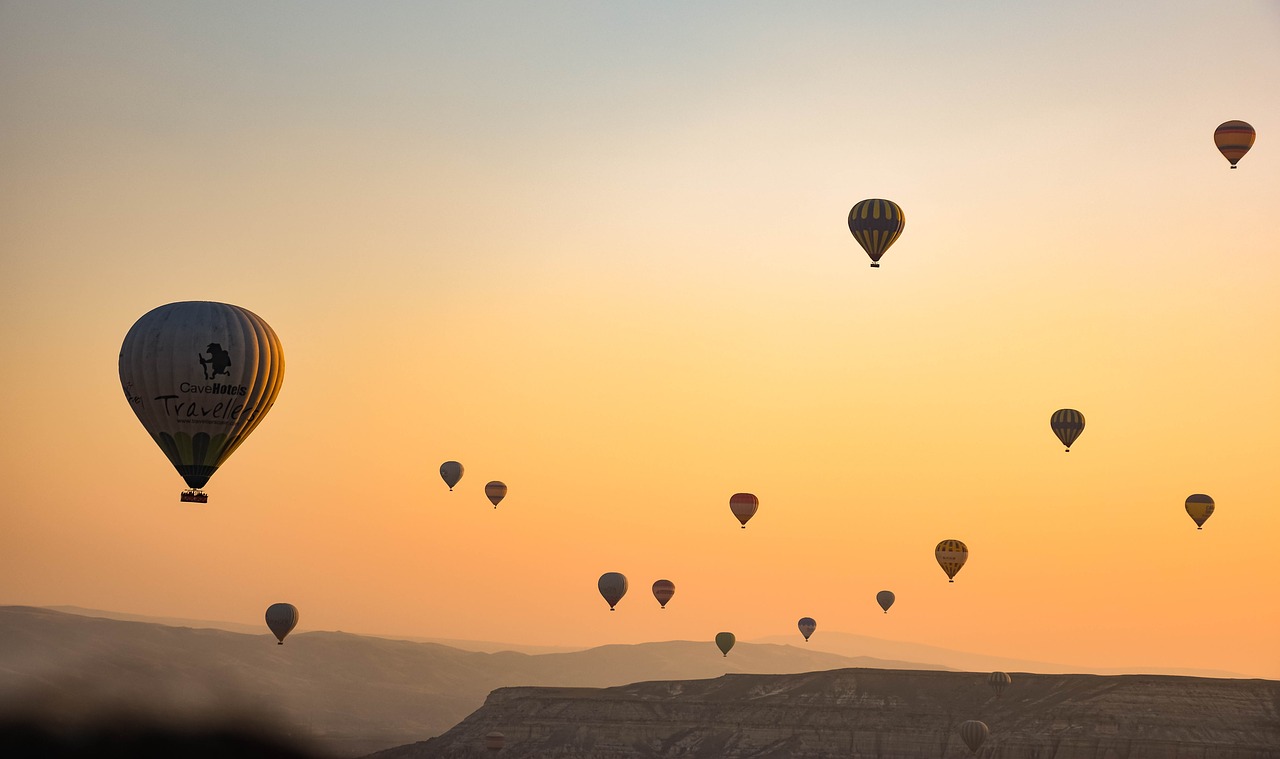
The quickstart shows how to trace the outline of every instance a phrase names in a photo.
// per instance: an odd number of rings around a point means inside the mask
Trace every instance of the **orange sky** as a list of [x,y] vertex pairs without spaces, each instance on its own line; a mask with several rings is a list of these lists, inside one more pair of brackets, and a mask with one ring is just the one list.
[[[276,600],[299,606],[301,628],[573,645],[790,633],[802,615],[829,629],[1089,667],[1196,666],[1280,679],[1272,542],[1280,532],[1277,429],[1280,425],[1279,129],[1280,17],[1271,3],[1097,3],[1015,11],[983,1],[958,8],[725,5],[407,7],[33,4],[0,8],[0,97],[10,106],[0,138],[0,235],[6,432],[0,443],[0,603],[67,604],[148,614],[253,622]],[[180,481],[122,400],[115,361],[125,332],[149,308],[188,298],[234,302],[263,316],[280,335],[289,367],[272,414],[210,483],[207,507],[178,504]],[[849,206],[865,197],[893,198],[907,213],[904,234],[873,271],[844,226]],[[1229,118],[1251,121],[1260,138],[1235,172],[1212,147],[1212,128]],[[1069,455],[1050,434],[1047,417],[1060,406],[1081,409],[1089,426]],[[950,586],[932,557],[942,538],[965,540],[971,560]],[[612,615],[594,589],[602,571],[627,573],[633,590]],[[1199,533],[1181,505],[1191,492],[1212,494],[1219,509]],[[733,492],[755,492],[762,508],[744,532],[727,509]],[[677,583],[676,600],[660,612],[647,587],[661,576]],[[468,467],[452,494],[435,472],[449,458]],[[487,479],[505,480],[511,492],[496,512],[482,496]],[[882,587],[899,597],[888,616],[873,601]]]

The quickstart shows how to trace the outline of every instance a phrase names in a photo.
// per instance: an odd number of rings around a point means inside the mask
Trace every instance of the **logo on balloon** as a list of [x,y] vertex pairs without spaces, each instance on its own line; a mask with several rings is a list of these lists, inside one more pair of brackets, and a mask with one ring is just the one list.
[[206,350],[211,356],[206,359],[202,353],[197,355],[206,380],[211,380],[220,375],[230,376],[231,359],[229,352],[223,349],[219,343],[209,343]]

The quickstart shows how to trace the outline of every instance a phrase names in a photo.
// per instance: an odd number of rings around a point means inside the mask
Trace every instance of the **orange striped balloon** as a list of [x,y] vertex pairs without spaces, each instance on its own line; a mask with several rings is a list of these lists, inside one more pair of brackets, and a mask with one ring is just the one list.
[[495,509],[507,494],[507,487],[502,481],[491,481],[486,484],[484,489],[486,497],[490,500]]
[[855,204],[849,213],[848,224],[851,233],[872,260],[871,267],[878,268],[881,257],[900,235],[903,229],[905,221],[902,209],[894,202],[883,199],[866,199]]
[[1214,133],[1214,142],[1218,149],[1229,162],[1231,169],[1236,169],[1238,161],[1249,151],[1253,144],[1256,136],[1254,128],[1246,122],[1238,120],[1231,120],[1223,123],[1217,127]]

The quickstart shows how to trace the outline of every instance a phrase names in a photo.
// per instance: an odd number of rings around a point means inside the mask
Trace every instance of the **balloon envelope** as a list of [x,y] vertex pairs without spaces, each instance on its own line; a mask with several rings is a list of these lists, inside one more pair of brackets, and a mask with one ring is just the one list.
[[1249,150],[1255,141],[1256,133],[1252,126],[1246,122],[1238,120],[1232,120],[1220,124],[1216,129],[1214,135],[1215,144],[1224,157],[1229,161],[1231,168],[1235,169],[1238,162]]
[[995,692],[998,698],[1002,694],[1004,690],[1011,682],[1011,678],[1007,673],[997,671],[990,674],[988,678],[988,684]]
[[975,720],[970,720],[962,723],[959,727],[960,736],[965,744],[975,754],[989,735],[989,728],[985,723]]
[[652,588],[653,595],[660,604],[660,608],[664,608],[674,595],[675,591],[675,586],[672,581],[661,579],[653,583]]
[[746,524],[758,510],[759,502],[758,498],[754,495],[749,493],[737,493],[730,497],[730,505],[732,513],[738,518],[741,523],[743,529],[745,529]]
[[598,583],[599,591],[609,605],[611,612],[628,590],[628,582],[626,577],[620,573],[614,572],[608,572],[600,576]]
[[499,481],[490,481],[485,486],[485,495],[496,508],[497,506],[507,493],[507,486],[503,483]]
[[954,577],[966,562],[968,553],[967,546],[959,540],[943,540],[935,547],[935,558],[948,577],[950,582],[954,582]]
[[485,742],[486,749],[492,752],[497,752],[502,750],[505,745],[505,734],[495,731],[486,735]]
[[1073,409],[1060,409],[1051,415],[1051,429],[1069,452],[1071,446],[1080,435],[1085,427],[1085,420],[1083,414]]
[[213,302],[197,301],[172,303],[155,308],[138,319],[125,336],[119,355],[119,374],[125,396],[136,416],[190,488],[199,490],[269,413],[281,389],[285,365],[281,344],[273,329],[257,315],[239,306]]
[[459,482],[464,473],[464,467],[458,461],[446,461],[440,467],[440,475],[451,491],[455,485]]
[[727,657],[728,652],[732,649],[736,641],[734,634],[730,632],[720,632],[715,637],[715,643],[723,655]]
[[807,642],[816,629],[816,622],[813,618],[807,617],[803,617],[798,622],[798,626],[799,630]]
[[895,596],[893,592],[886,590],[882,590],[876,594],[876,601],[886,614],[895,601]]
[[1213,513],[1215,508],[1215,502],[1210,496],[1203,494],[1193,494],[1186,499],[1185,506],[1187,512],[1195,522],[1198,529],[1202,529],[1202,526]]
[[880,259],[901,234],[905,223],[903,212],[897,204],[885,199],[866,199],[855,204],[849,213],[848,224],[850,231],[872,260],[871,267],[878,268]]
[[265,614],[265,620],[269,629],[278,638],[278,643],[282,646],[284,638],[297,626],[299,619],[299,614],[296,607],[288,603],[275,603],[268,607]]

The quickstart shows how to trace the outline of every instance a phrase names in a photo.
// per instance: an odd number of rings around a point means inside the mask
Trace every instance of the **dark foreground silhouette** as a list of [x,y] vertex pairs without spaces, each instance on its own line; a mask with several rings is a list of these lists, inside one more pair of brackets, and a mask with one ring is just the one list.
[[0,719],[0,755],[9,759],[36,757],[43,759],[170,759],[178,756],[187,759],[319,759],[319,755],[301,751],[286,740],[265,731],[229,725],[218,725],[201,728],[184,728],[129,719],[104,721],[72,728],[33,721]]

